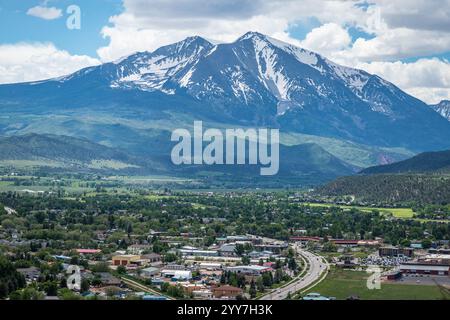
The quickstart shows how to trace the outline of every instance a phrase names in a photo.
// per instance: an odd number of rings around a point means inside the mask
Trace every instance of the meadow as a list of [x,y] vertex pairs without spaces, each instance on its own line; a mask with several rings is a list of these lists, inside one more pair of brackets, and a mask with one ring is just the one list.
[[381,289],[368,290],[366,283],[369,274],[363,271],[344,270],[332,268],[326,279],[305,293],[316,292],[328,297],[334,297],[339,300],[346,299],[352,296],[364,300],[435,300],[450,299],[450,296],[440,290],[439,286],[431,285],[407,284],[390,283],[382,282]]

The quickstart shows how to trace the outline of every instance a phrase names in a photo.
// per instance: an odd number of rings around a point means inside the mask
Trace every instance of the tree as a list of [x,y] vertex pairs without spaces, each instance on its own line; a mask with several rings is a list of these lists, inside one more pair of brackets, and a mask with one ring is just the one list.
[[265,290],[265,288],[262,277],[258,277],[256,282],[256,286],[259,292],[264,292]]
[[423,249],[429,249],[432,245],[432,241],[429,239],[425,239],[422,241],[422,245]]
[[328,242],[330,241],[326,242],[323,246],[323,251],[326,252],[336,252],[337,250],[337,249],[336,245],[332,242]]
[[117,267],[117,272],[120,274],[126,274],[126,270],[125,266],[121,265]]
[[45,289],[47,296],[56,296],[57,294],[58,287],[58,283],[55,281],[49,281],[51,282],[47,282],[45,286]]
[[296,260],[294,258],[290,258],[288,264],[289,269],[291,269],[293,271],[297,270],[298,267],[297,264]]
[[227,280],[226,273],[227,272],[222,272],[221,276],[220,281],[221,284],[225,284]]
[[26,286],[26,282],[24,276],[15,270],[15,267],[4,257],[0,255],[0,299],[6,298],[9,294],[13,292]]
[[256,286],[256,285],[253,279],[252,280],[250,284],[250,287],[249,292],[250,296],[252,299],[256,298],[257,293]]
[[283,271],[281,269],[277,269],[275,272],[274,280],[273,280],[276,284],[280,283],[283,279]]
[[249,265],[251,261],[250,259],[251,258],[247,256],[243,256],[241,260],[242,260],[242,264],[247,265]]
[[273,277],[271,272],[264,272],[262,276],[263,285],[266,287],[271,287],[273,284]]
[[81,283],[80,292],[83,293],[89,291],[90,287],[90,283],[88,279],[82,279]]
[[244,254],[245,250],[244,246],[241,244],[237,244],[235,248],[235,251],[236,255],[241,256]]

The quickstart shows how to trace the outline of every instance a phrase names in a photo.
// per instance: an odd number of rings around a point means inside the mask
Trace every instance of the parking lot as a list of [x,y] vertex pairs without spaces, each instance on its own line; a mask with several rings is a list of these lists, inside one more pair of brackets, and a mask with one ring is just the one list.
[[450,277],[448,276],[416,275],[403,275],[401,279],[394,281],[396,282],[404,284],[430,285],[435,285],[437,284],[445,286],[450,288]]

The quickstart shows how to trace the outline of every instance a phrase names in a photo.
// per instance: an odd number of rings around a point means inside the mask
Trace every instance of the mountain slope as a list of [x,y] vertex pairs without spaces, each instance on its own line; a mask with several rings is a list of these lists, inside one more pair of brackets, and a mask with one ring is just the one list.
[[317,189],[314,194],[321,196],[340,198],[346,196],[352,196],[356,203],[380,206],[389,206],[403,204],[407,205],[416,204],[437,204],[441,205],[450,203],[450,178],[447,174],[443,176],[430,174],[429,175],[417,174],[401,174],[389,175],[379,174],[381,175],[360,176],[346,177],[340,178]]
[[[118,150],[84,140],[63,136],[30,134],[22,136],[0,137],[0,166],[14,167],[25,163],[28,167],[57,168],[61,171],[72,171],[77,169],[104,170],[128,170],[128,172],[165,174],[169,173],[173,175],[194,178],[200,178],[211,175],[217,180],[232,181],[234,177],[238,177],[237,181],[249,183],[259,180],[260,166],[239,165],[233,166],[226,165],[216,166],[173,166],[171,162],[169,153],[155,154],[150,154],[144,157],[135,157]],[[290,147],[280,146],[280,169],[279,178],[285,181],[289,180],[293,185],[311,185],[330,180],[342,175],[348,175],[354,172],[353,168],[330,154],[315,144],[307,144]],[[275,181],[273,185],[281,185],[280,181]],[[264,179],[270,182],[272,177]]]
[[145,162],[139,161],[123,152],[110,148],[85,140],[62,136],[29,134],[24,136],[0,137],[0,162],[14,165],[14,161],[21,161],[25,160],[32,165],[43,167],[48,166],[89,168],[108,169],[119,168],[117,169],[136,168],[142,166]]
[[445,118],[450,121],[450,101],[448,100],[444,100],[439,103],[440,104],[434,105],[430,105],[430,107]]
[[[170,150],[170,133],[172,129],[191,127],[194,120],[203,120],[208,127],[227,128],[242,126],[275,127],[292,136],[306,135],[346,142],[352,146],[364,145],[372,153],[360,152],[371,163],[381,163],[416,152],[450,148],[450,123],[422,102],[410,96],[383,79],[360,70],[340,66],[317,54],[251,31],[232,43],[215,45],[199,37],[191,37],[177,43],[149,52],[140,52],[114,62],[84,69],[67,76],[49,80],[22,84],[0,85],[0,107],[3,116],[0,120],[0,134],[11,135],[35,133],[44,134],[53,133],[82,138],[151,158],[166,159]],[[343,149],[332,154],[344,154],[347,150]],[[305,144],[299,140],[294,144]]]
[[431,172],[450,172],[450,150],[446,151],[436,152],[429,152],[420,154],[412,158],[392,164],[380,166],[372,167],[361,171],[362,174],[377,174],[400,173],[407,173],[414,172],[418,173]]

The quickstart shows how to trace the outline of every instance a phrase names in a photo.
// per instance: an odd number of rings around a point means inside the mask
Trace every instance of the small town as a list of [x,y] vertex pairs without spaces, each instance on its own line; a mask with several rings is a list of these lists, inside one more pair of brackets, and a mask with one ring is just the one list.
[[[71,216],[67,210],[56,209],[32,212],[41,223],[41,241],[36,241],[38,224],[28,231],[20,226],[19,213],[10,207],[5,207],[0,230],[1,266],[15,276],[2,283],[0,293],[3,298],[19,299],[70,300],[167,300],[180,299],[203,300],[275,300],[294,299],[313,300],[362,299],[377,285],[395,289],[404,287],[432,289],[436,296],[448,297],[450,281],[450,252],[448,240],[433,240],[429,237],[421,240],[401,240],[395,245],[378,236],[353,237],[343,229],[346,238],[333,238],[329,223],[318,233],[306,228],[291,228],[288,233],[238,234],[220,232],[227,223],[231,229],[239,229],[233,214],[217,217],[206,212],[215,210],[208,203],[217,205],[217,201],[235,201],[244,204],[248,198],[267,205],[275,201],[281,208],[283,202],[293,204],[308,216],[321,215],[339,208],[305,204],[297,201],[296,195],[281,195],[274,199],[273,195],[227,194],[210,194],[204,204],[191,204],[198,197],[194,194],[172,195],[145,195],[157,216],[168,215],[189,203],[190,220],[179,219],[181,232],[165,227],[156,230],[150,227],[156,223],[145,223],[146,219],[123,208],[117,210],[107,218],[110,228],[93,227],[105,214],[92,212],[80,215],[88,229],[72,220],[64,229],[72,235],[64,241],[57,240],[56,228],[51,221],[66,221]],[[327,288],[327,283],[353,276],[358,277],[362,287],[354,290],[345,286],[336,292]],[[55,196],[19,196],[23,203],[55,199]],[[83,230],[90,230],[87,241],[79,237]],[[344,209],[340,215],[350,214]],[[85,241],[88,245],[76,247]],[[147,232],[142,226],[150,226]],[[28,241],[30,231],[33,239]],[[248,213],[256,209],[251,206]],[[108,206],[115,207],[115,201]]]

